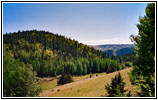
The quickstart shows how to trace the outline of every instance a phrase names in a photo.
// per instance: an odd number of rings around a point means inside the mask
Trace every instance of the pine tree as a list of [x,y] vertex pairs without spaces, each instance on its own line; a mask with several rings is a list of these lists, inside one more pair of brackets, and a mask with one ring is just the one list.
[[125,92],[127,91],[124,89],[125,85],[125,82],[123,82],[123,79],[120,73],[118,73],[113,79],[112,77],[112,81],[110,85],[109,84],[105,85],[105,89],[106,89],[109,95],[107,96],[112,97],[121,97],[125,96],[124,93]]
[[146,10],[146,16],[143,16],[145,17],[139,19],[140,24],[137,25],[137,26],[139,30],[139,34],[135,36],[133,35],[131,35],[131,40],[135,43],[136,47],[136,60],[135,60],[133,69],[130,74],[130,79],[132,83],[133,84],[138,85],[141,89],[141,96],[155,96],[155,5],[153,2],[152,4],[148,4]]

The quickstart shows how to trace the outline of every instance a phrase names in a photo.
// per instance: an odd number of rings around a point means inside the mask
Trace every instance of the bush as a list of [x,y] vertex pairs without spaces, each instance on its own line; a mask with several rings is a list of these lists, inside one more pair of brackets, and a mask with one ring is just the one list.
[[91,72],[89,77],[92,78],[93,74]]
[[131,97],[131,91],[129,91],[127,95],[127,97]]
[[127,91],[125,89],[124,91],[125,83],[124,81],[123,83],[123,79],[120,73],[119,73],[113,78],[112,79],[111,85],[107,84],[106,86],[105,84],[105,89],[106,89],[109,95],[107,96],[112,97],[121,97],[125,96],[124,93],[125,92]]
[[127,63],[126,61],[125,66],[129,68],[130,66],[131,68],[131,65],[128,61]]
[[63,84],[69,83],[74,81],[71,75],[72,74],[66,74],[64,73],[58,81],[58,85]]

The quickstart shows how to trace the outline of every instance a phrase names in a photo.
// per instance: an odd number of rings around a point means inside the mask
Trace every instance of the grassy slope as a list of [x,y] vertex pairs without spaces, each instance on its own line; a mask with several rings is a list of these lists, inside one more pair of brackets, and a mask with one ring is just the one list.
[[[115,76],[118,73],[118,71],[108,74],[102,73],[97,77],[95,75],[91,78],[87,77],[90,75],[87,75],[79,77],[74,77],[75,81],[75,82],[59,86],[58,87],[56,83],[57,81],[55,78],[53,81],[49,81],[43,82],[42,86],[43,90],[43,92],[38,96],[45,97],[99,97],[104,95],[105,97],[107,94],[107,93],[105,89],[105,84],[109,83],[111,82],[111,78]],[[136,96],[136,92],[139,90],[136,87],[131,85],[127,74],[128,73],[130,69],[124,69],[119,71],[120,72],[123,77],[125,82],[126,82],[126,86],[125,89],[130,90],[131,90],[132,96]]]

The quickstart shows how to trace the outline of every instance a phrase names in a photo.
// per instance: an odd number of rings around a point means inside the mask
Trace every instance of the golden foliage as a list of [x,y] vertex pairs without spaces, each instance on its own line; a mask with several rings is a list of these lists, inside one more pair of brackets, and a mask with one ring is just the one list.
[[53,52],[52,50],[46,49],[45,54],[49,56],[50,56],[54,53]]

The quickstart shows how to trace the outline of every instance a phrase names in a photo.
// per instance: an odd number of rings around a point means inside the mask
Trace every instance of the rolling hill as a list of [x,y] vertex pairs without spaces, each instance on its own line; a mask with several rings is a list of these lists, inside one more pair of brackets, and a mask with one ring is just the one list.
[[93,46],[96,50],[100,50],[107,53],[109,56],[110,57],[112,57],[112,55],[117,56],[126,55],[124,54],[134,53],[135,52],[134,49],[134,45],[132,44],[109,44],[105,45],[99,45]]

